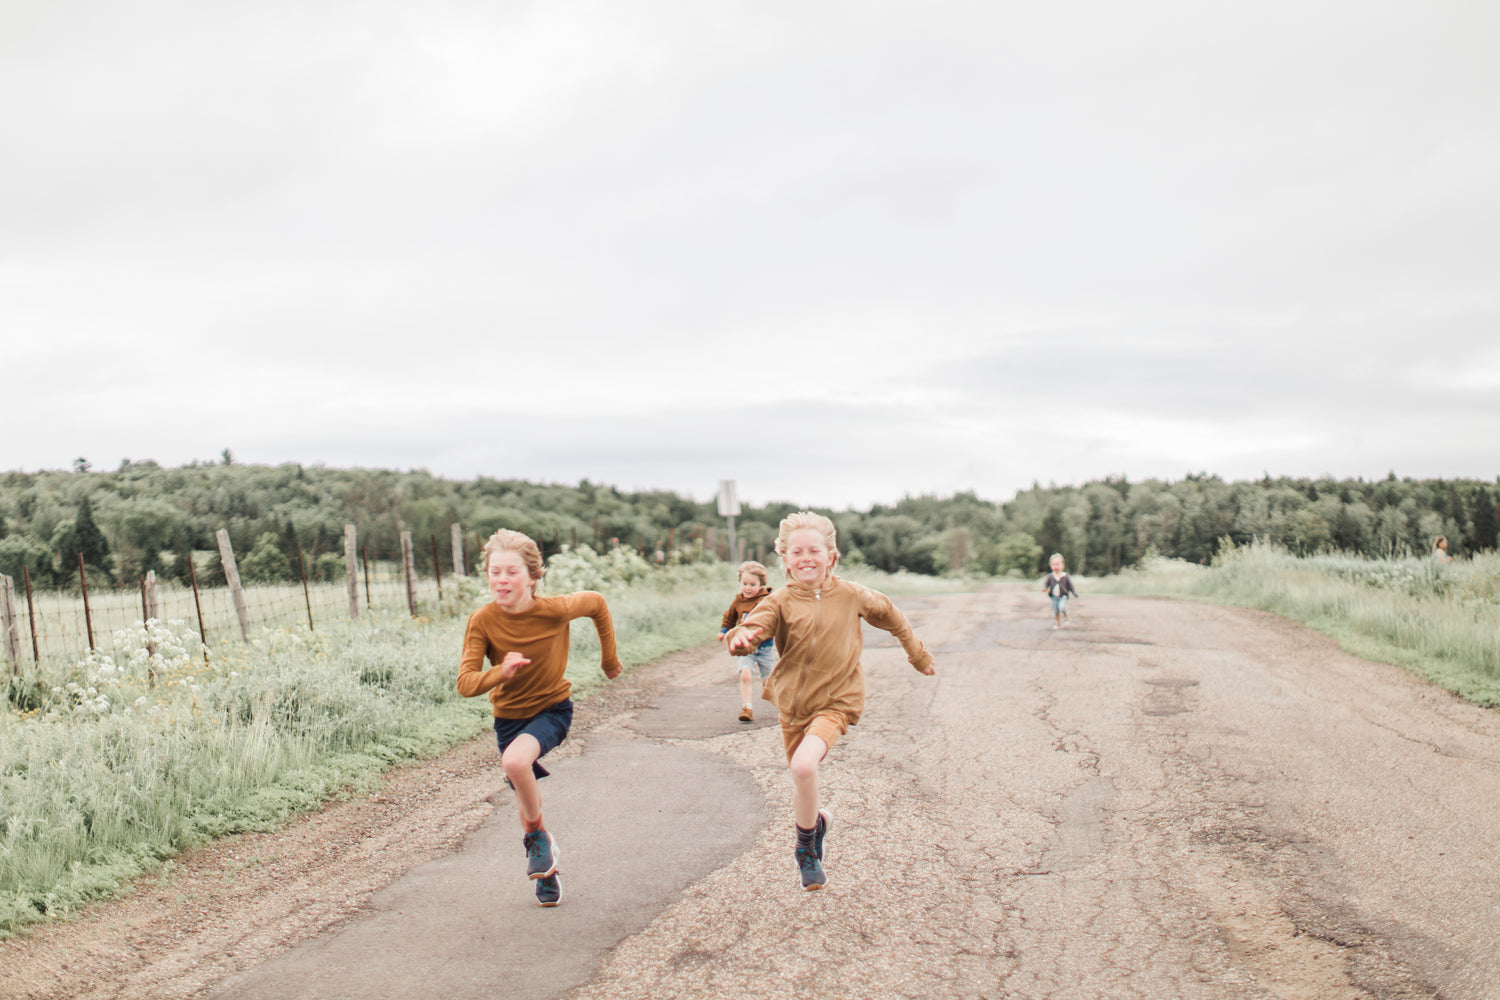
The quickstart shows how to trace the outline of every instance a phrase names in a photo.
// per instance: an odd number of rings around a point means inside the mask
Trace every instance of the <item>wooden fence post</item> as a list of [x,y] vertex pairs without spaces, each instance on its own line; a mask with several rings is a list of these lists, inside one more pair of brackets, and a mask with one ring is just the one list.
[[357,621],[359,616],[358,589],[358,567],[356,559],[356,526],[348,523],[345,527],[345,553],[347,589],[349,604],[349,612],[351,621]]
[[203,656],[206,667],[209,661],[209,653],[199,590],[196,579],[195,561],[190,557],[188,561],[190,576],[190,581],[194,597],[195,608],[199,625],[199,638],[203,645]]
[[417,614],[417,604],[413,545],[411,531],[401,531],[400,536],[404,576],[406,584],[409,612],[415,618]]
[[20,670],[20,648],[19,625],[15,601],[15,591],[13,578],[0,574],[0,629],[3,629],[5,650],[12,674],[19,676]]
[[439,605],[442,601],[441,572],[438,547],[434,532],[430,537],[435,580],[437,589],[437,594]]
[[85,620],[90,652],[95,652],[95,641],[92,623],[91,609],[87,585],[85,565],[81,551],[77,557],[81,588],[84,606]]
[[248,642],[251,638],[249,614],[228,532],[224,529],[220,529],[215,533],[227,582],[230,588],[233,602],[240,623],[243,639]]
[[303,587],[310,631],[315,631],[310,601],[310,594],[302,547],[299,540],[297,544],[297,550],[300,576]]
[[461,525],[456,522],[451,525],[451,538],[452,556],[455,576],[462,577],[466,576],[466,568],[464,564],[464,556]]
[[33,596],[29,574],[29,568],[23,564],[23,577],[27,598],[29,625],[34,665],[39,663],[39,652]]
[[158,588],[158,583],[155,571],[151,569],[145,577],[146,611],[148,619],[160,619],[160,606]]

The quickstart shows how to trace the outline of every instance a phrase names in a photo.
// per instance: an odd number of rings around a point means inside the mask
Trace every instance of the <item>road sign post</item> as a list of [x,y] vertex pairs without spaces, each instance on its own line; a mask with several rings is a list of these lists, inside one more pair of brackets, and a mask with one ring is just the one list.
[[737,498],[736,481],[730,479],[719,481],[718,506],[718,513],[728,519],[728,543],[731,562],[735,557],[737,549],[734,519],[740,512],[740,506]]

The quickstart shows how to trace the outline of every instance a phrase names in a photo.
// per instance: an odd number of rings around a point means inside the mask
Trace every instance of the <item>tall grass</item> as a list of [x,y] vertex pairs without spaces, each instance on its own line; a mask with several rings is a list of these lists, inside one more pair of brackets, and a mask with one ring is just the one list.
[[1121,593],[1171,595],[1260,608],[1306,624],[1334,638],[1351,654],[1407,667],[1464,698],[1485,706],[1500,706],[1500,555],[1490,553],[1441,565],[1429,558],[1412,557],[1380,559],[1338,554],[1298,557],[1262,541],[1246,546],[1222,551],[1208,568],[1173,560],[1149,560],[1142,568],[1096,582],[1094,590]]

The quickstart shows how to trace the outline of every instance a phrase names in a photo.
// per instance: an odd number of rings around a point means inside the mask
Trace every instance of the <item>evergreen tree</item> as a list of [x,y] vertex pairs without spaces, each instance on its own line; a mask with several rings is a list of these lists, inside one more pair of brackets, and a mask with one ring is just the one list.
[[80,501],[74,525],[77,549],[87,565],[104,567],[110,550],[106,539],[94,520],[89,498],[86,494]]
[[1472,553],[1494,550],[1500,542],[1500,510],[1497,506],[1495,496],[1488,487],[1481,485],[1474,494],[1469,517],[1469,530],[1465,540],[1465,547]]
[[189,530],[184,526],[180,526],[174,531],[171,552],[172,559],[171,570],[171,576],[186,585],[191,581],[190,565],[192,558],[192,549]]
[[281,550],[287,561],[288,566],[295,568],[298,564],[299,548],[299,540],[290,518],[285,518],[282,522],[279,533]]

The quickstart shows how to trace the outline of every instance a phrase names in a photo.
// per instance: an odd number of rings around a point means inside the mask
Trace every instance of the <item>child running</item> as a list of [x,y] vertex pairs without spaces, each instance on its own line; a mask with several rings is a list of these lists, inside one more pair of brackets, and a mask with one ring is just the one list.
[[[738,568],[740,589],[722,618],[718,641],[722,641],[729,630],[742,622],[744,618],[763,598],[771,593],[767,583],[767,571],[765,566],[756,561],[745,561]],[[752,667],[758,672],[763,687],[775,664],[774,640],[768,636],[759,646],[745,656],[742,664],[735,667],[738,672],[742,707],[738,717],[741,722],[753,722],[754,716],[751,699],[752,683]]]
[[849,726],[857,723],[864,708],[861,619],[892,634],[900,641],[913,668],[926,675],[934,674],[933,657],[916,637],[903,614],[883,594],[832,575],[839,556],[833,521],[814,512],[797,512],[781,520],[775,548],[789,577],[788,585],[767,595],[729,636],[729,651],[743,656],[759,646],[763,636],[772,637],[781,659],[763,687],[763,696],[777,706],[793,789],[792,797],[796,834],[795,856],[804,890],[819,890],[826,885],[824,841],[832,816],[818,805],[818,771],[820,763]]
[[1069,623],[1067,611],[1069,595],[1078,596],[1070,577],[1064,568],[1064,558],[1059,552],[1050,557],[1049,563],[1051,571],[1043,582],[1043,588],[1050,598],[1055,620],[1053,630],[1057,629]]
[[[535,592],[545,571],[539,547],[526,534],[502,529],[489,538],[482,553],[492,601],[469,616],[456,688],[464,698],[488,693],[504,774],[514,792],[528,860],[527,877],[535,881],[536,900],[544,907],[558,906],[561,895],[557,864],[559,848],[543,822],[539,779],[550,774],[538,760],[566,739],[572,720],[571,684],[564,676],[568,660],[571,619],[592,617],[600,642],[602,671],[611,680],[621,673],[611,616],[603,595],[589,591],[539,598]],[[481,669],[486,658],[492,667]]]

